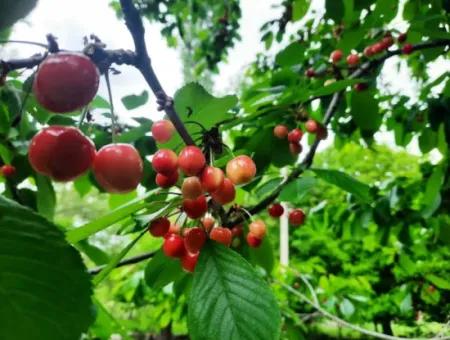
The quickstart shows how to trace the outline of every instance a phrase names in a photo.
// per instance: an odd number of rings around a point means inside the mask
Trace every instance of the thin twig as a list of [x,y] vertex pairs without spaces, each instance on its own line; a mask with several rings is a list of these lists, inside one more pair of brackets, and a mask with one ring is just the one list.
[[[148,252],[136,256],[125,259],[121,261],[117,264],[115,268],[138,263],[153,257],[155,254],[155,252]],[[107,265],[102,265],[104,266],[99,266],[88,270],[88,274],[95,275],[102,271],[106,266]]]

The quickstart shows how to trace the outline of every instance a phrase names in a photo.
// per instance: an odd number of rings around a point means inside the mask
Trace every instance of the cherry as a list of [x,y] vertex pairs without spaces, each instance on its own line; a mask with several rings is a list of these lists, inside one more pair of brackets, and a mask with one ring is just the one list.
[[356,54],[350,54],[347,58],[346,60],[348,65],[353,66],[355,66],[359,64],[360,60],[359,56]]
[[89,58],[82,54],[71,52],[61,52],[59,53],[50,55],[41,63],[35,76],[33,87],[33,91],[39,104],[51,112],[65,113],[77,110],[87,105],[93,99],[97,92],[99,84],[99,72],[95,64]]
[[305,215],[303,211],[300,209],[293,209],[289,214],[289,223],[294,226],[302,225],[303,224],[305,219]]
[[276,125],[273,131],[275,137],[279,138],[280,139],[285,139],[287,136],[289,132],[288,127],[280,124],[281,125]]
[[289,149],[292,155],[296,156],[297,155],[301,153],[302,149],[302,148],[301,144],[297,143],[289,143]]
[[369,46],[365,48],[363,52],[366,57],[370,57],[374,55],[375,54],[373,48],[373,46]]
[[177,183],[179,176],[179,174],[177,170],[167,176],[159,173],[156,176],[155,181],[158,186],[162,188],[169,188]]
[[166,238],[172,234],[175,234],[179,235],[181,229],[179,225],[175,224],[171,224],[168,231],[167,232],[164,236],[164,238]]
[[142,179],[143,173],[143,162],[137,150],[131,144],[110,144],[101,148],[96,155],[93,167],[94,175],[99,183],[107,192],[116,193],[124,193],[132,191],[136,189]]
[[183,269],[187,271],[188,272],[194,272],[198,260],[199,254],[199,253],[194,254],[187,252],[181,257],[181,262]]
[[268,212],[270,216],[275,217],[279,217],[283,215],[284,211],[284,209],[282,205],[278,203],[275,203],[268,208]]
[[262,242],[262,240],[263,239],[259,238],[250,232],[251,233],[248,233],[246,238],[247,242],[247,244],[251,247],[256,248],[260,246]]
[[327,138],[328,136],[328,132],[326,128],[322,125],[321,124],[316,134],[316,138],[323,140]]
[[208,209],[206,197],[203,195],[195,199],[184,199],[183,202],[183,209],[186,214],[192,219],[196,219],[201,217],[206,213]]
[[310,68],[305,71],[305,75],[309,78],[312,78],[316,76],[316,73],[314,69],[312,68]]
[[214,218],[210,217],[204,217],[201,222],[204,227],[206,232],[209,232],[213,227],[215,223],[215,222]]
[[216,227],[211,230],[210,235],[209,234],[210,238],[211,239],[226,246],[230,246],[230,245],[232,241],[232,233],[230,229],[222,227]]
[[397,39],[399,43],[403,43],[405,42],[407,38],[407,34],[405,33],[401,33],[398,37]]
[[161,237],[165,235],[166,235],[170,228],[170,221],[165,217],[161,217],[154,220],[150,223],[148,227],[148,232],[149,230],[150,234],[156,237]]
[[216,202],[222,205],[224,205],[231,202],[235,199],[236,194],[234,185],[229,178],[225,178],[222,185],[219,189],[212,193],[211,194],[212,199]]
[[368,86],[367,85],[366,83],[358,83],[354,85],[354,90],[358,92],[360,92],[366,90]]
[[340,50],[336,50],[331,53],[330,58],[332,62],[332,63],[336,64],[337,63],[341,60],[343,56],[343,52]]
[[372,47],[373,52],[374,54],[378,54],[384,51],[385,49],[385,47],[383,43],[379,42],[377,43],[375,43]]
[[187,230],[184,236],[184,240],[185,248],[191,253],[198,253],[201,249],[206,241],[207,237],[205,232],[202,228],[196,227],[188,229]]
[[319,123],[315,120],[311,119],[307,119],[309,120],[305,123],[305,128],[307,132],[315,134],[317,132],[320,127],[320,123]]
[[182,257],[186,252],[186,251],[183,238],[179,235],[175,234],[169,234],[164,240],[163,247],[163,251],[166,256],[171,257]]
[[199,178],[195,176],[191,176],[193,177],[188,177],[184,179],[181,189],[184,198],[187,199],[195,199],[199,197],[199,196],[203,194],[203,188]]
[[412,53],[414,49],[413,45],[408,43],[409,44],[405,44],[402,49],[403,54],[404,54],[408,55]]
[[240,155],[229,161],[226,166],[226,173],[228,178],[236,185],[243,184],[247,183],[253,179],[256,173],[256,166],[252,159],[245,155]]
[[152,135],[155,140],[160,143],[164,143],[169,141],[175,131],[175,128],[173,124],[170,120],[159,120],[161,121],[154,122],[151,129]]
[[300,141],[303,135],[303,131],[298,128],[294,128],[296,129],[291,130],[288,135],[288,140],[291,144],[292,143],[298,144]]
[[0,169],[1,174],[6,178],[14,176],[16,172],[16,168],[14,166],[10,165],[3,165]]
[[169,177],[171,175],[177,171],[178,162],[176,154],[172,150],[168,149],[159,149],[154,155],[152,159],[152,163],[153,169],[157,172]]
[[193,176],[199,174],[201,170],[205,167],[206,161],[205,157],[201,149],[195,146],[186,146],[180,153],[178,159],[178,164],[182,171],[188,176]]
[[232,236],[234,237],[238,237],[242,236],[243,232],[243,228],[242,225],[237,225],[233,227],[232,226],[231,233],[232,231]]
[[31,141],[28,157],[30,163],[34,170],[39,173],[50,177],[58,181],[69,181],[74,179],[85,173],[91,166],[94,160],[96,151],[93,142],[79,130],[73,127],[59,126],[54,125],[46,128],[37,133]]
[[222,170],[218,168],[210,166],[206,166],[202,172],[200,177],[203,188],[207,191],[211,193],[216,191],[217,190],[222,186],[224,179],[224,174]]
[[394,44],[394,40],[393,40],[392,36],[385,36],[382,40],[381,42],[383,45],[385,49],[387,49],[393,45]]
[[265,223],[261,220],[256,220],[249,224],[249,231],[255,236],[261,239],[264,238],[264,237],[266,233],[266,227]]

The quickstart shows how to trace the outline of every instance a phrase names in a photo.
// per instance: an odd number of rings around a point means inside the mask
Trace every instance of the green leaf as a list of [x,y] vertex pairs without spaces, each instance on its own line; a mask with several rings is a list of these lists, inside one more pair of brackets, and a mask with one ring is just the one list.
[[291,202],[293,203],[298,202],[307,195],[310,190],[316,185],[316,179],[313,177],[302,177],[295,180],[284,187],[280,194],[279,199],[281,201]]
[[0,14],[0,31],[5,29],[13,25],[17,21],[24,17],[36,6],[37,0],[2,0]]
[[423,206],[422,213],[423,215],[425,211],[427,216],[431,216],[432,214],[439,206],[436,202],[440,203],[441,197],[440,191],[444,178],[444,172],[442,166],[436,166],[434,169],[432,174],[428,180],[426,186],[424,196],[422,202]]
[[250,262],[261,267],[269,274],[271,273],[274,267],[275,263],[275,259],[274,250],[272,245],[268,237],[265,237],[262,243],[259,247],[255,248],[249,247]]
[[309,8],[310,4],[310,0],[295,0],[292,6],[293,6],[292,21],[297,21],[303,18],[306,14]]
[[168,284],[175,281],[180,278],[184,273],[181,267],[180,261],[177,259],[167,257],[160,249],[148,263],[145,269],[145,280],[148,286],[156,290],[162,289],[164,287]]
[[87,238],[91,235],[96,233],[118,222],[132,214],[144,208],[148,204],[145,200],[149,197],[155,193],[153,192],[148,192],[144,197],[138,198],[120,207],[101,217],[78,228],[71,230],[66,233],[67,240],[72,243],[76,243]]
[[93,186],[90,181],[89,179],[89,175],[87,174],[78,178],[73,182],[75,190],[77,191],[81,198],[85,196],[85,195],[89,193]]
[[418,139],[419,145],[419,147],[422,153],[427,153],[429,152],[437,146],[438,138],[437,133],[433,131],[433,130],[429,128],[425,128],[422,132]]
[[121,143],[132,143],[136,141],[147,134],[151,131],[151,127],[153,123],[151,120],[143,118],[139,118],[135,120],[137,120],[139,124],[139,126],[133,128],[127,131],[122,133],[118,136],[117,141]]
[[346,298],[345,297],[339,305],[339,309],[344,316],[348,318],[349,317],[354,314],[355,309],[354,306],[351,301]]
[[249,264],[239,254],[220,244],[213,242],[208,242],[203,248],[195,270],[193,283],[188,310],[188,326],[191,339],[196,340],[236,339],[245,340],[271,340],[279,338],[281,322],[280,311],[276,301],[270,289]]
[[[194,121],[203,125],[206,129],[210,129],[220,122],[231,117],[227,112],[237,104],[237,96],[227,96],[219,98],[215,97],[210,94],[200,85],[196,83],[190,83],[178,90],[175,94],[174,99],[176,111],[183,122]],[[182,140],[176,133],[168,143],[163,144],[165,148],[169,148],[173,149],[182,144]],[[187,123],[186,128],[191,135],[196,132],[200,132],[200,128],[196,125]]]
[[131,110],[146,104],[149,98],[149,93],[145,90],[139,95],[129,95],[122,98],[122,102],[125,107],[127,110]]
[[107,264],[110,260],[108,254],[98,247],[91,244],[86,240],[82,240],[75,245],[77,249],[78,249],[86,255],[89,259],[95,263],[95,265],[99,266]]
[[372,15],[381,21],[387,23],[394,19],[397,14],[398,10],[398,6],[399,2],[398,1],[386,0],[377,0],[375,9]]
[[301,42],[296,41],[287,46],[287,47],[278,53],[275,58],[275,62],[280,66],[285,67],[296,65],[302,63],[304,59],[305,48]]
[[322,179],[356,196],[357,198],[366,203],[371,203],[370,186],[357,180],[345,173],[341,172],[337,170],[317,169],[312,169],[313,172]]
[[325,13],[325,17],[333,19],[336,23],[340,23],[344,15],[344,7],[343,0],[326,0],[325,3],[325,8],[326,12]]
[[36,174],[35,179],[36,177],[37,193],[37,208],[38,212],[49,220],[53,220],[54,214],[55,213],[56,197],[53,187],[52,183],[48,177],[42,175]]
[[0,334],[0,339],[34,340],[63,339],[69,340],[80,338],[82,332],[86,331],[93,320],[93,315],[91,311],[91,282],[79,253],[67,243],[62,232],[53,224],[30,210],[0,196],[0,247],[1,251],[0,262],[0,317],[1,321]]
[[432,283],[437,287],[441,289],[450,290],[450,281],[447,279],[445,279],[433,274],[427,274],[429,275],[425,275],[425,278]]
[[358,127],[362,130],[377,131],[381,124],[381,116],[378,109],[378,101],[374,97],[374,92],[367,90],[359,92],[353,90],[350,95],[351,97],[351,114]]
[[348,80],[344,80],[336,81],[332,83],[331,84],[318,89],[311,93],[312,98],[313,97],[318,96],[323,96],[333,94],[333,93],[341,91],[345,89],[349,86],[353,85],[357,83],[363,82],[365,80],[359,79],[346,79]]

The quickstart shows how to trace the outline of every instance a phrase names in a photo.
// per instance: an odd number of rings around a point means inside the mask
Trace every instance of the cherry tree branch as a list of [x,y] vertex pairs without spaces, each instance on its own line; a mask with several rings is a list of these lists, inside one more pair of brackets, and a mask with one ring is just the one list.
[[155,73],[147,49],[145,39],[145,29],[139,12],[131,0],[120,0],[120,2],[124,16],[126,25],[132,36],[135,46],[136,60],[135,67],[139,70],[154,93],[158,100],[159,108],[165,111],[167,115],[174,125],[177,131],[183,140],[188,145],[195,145],[195,143],[175,110],[173,100],[167,95]]
[[[119,262],[115,267],[116,268],[132,264],[135,264],[143,261],[153,257],[155,254],[155,252],[148,252],[136,256],[125,259]],[[99,266],[88,270],[88,274],[95,275],[101,272],[106,266],[107,265],[102,265],[104,266]]]
[[[311,167],[318,147],[321,141],[319,138],[316,138],[303,160],[277,187],[272,193],[255,205],[245,209],[252,214],[256,214],[263,210],[277,198],[286,185],[298,178],[303,172]],[[402,49],[395,49],[397,50],[387,52],[383,55],[377,58],[372,59],[364,63],[347,77],[350,79],[355,79],[365,74],[370,70],[381,64],[386,60],[391,57],[402,54]],[[340,91],[335,93],[334,93],[325,114],[322,124],[325,126],[329,124],[339,105],[340,100],[344,91]],[[450,39],[443,39],[441,40],[431,41],[417,44],[413,46],[413,50],[416,51],[432,48],[441,47],[446,47],[450,46]],[[240,214],[239,215],[235,215],[228,219],[225,224],[227,226],[232,226],[240,223],[247,219],[246,215]]]

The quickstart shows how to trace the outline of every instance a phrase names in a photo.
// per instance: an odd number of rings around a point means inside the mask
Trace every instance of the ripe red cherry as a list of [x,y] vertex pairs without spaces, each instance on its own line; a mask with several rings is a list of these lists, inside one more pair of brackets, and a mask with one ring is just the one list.
[[302,148],[301,144],[295,143],[289,143],[289,147],[290,153],[294,156],[296,156],[300,154],[302,150]]
[[175,224],[171,224],[168,231],[167,232],[164,236],[164,238],[166,238],[172,234],[175,234],[180,235],[180,233],[181,229],[179,225]]
[[16,168],[14,166],[10,165],[3,165],[0,169],[1,174],[6,178],[14,176],[16,172]]
[[328,133],[327,128],[322,125],[321,124],[316,134],[316,138],[317,138],[321,140],[327,139]]
[[199,174],[201,170],[205,167],[206,161],[205,157],[201,149],[195,146],[186,146],[180,153],[178,159],[178,164],[182,171],[188,176],[193,176]]
[[382,40],[381,42],[383,45],[385,49],[387,49],[392,46],[394,42],[392,36],[385,36]]
[[310,68],[305,71],[305,75],[309,78],[312,78],[316,76],[316,73],[314,69]]
[[185,234],[184,237],[185,248],[191,253],[198,253],[201,249],[206,241],[207,237],[205,232],[202,228],[196,227],[188,229],[187,230]]
[[383,43],[379,42],[380,43],[375,43],[372,47],[372,52],[373,50],[374,54],[377,54],[383,52],[385,49],[385,47]]
[[251,233],[248,233],[246,238],[247,242],[247,244],[251,247],[256,248],[260,246],[262,242],[262,240],[263,239],[259,238],[250,232]]
[[355,66],[359,64],[360,60],[359,56],[356,54],[350,54],[347,58],[346,60],[348,65],[353,66]]
[[405,44],[402,49],[403,54],[409,55],[410,54],[413,52],[414,48],[412,44]]
[[157,172],[162,174],[166,176],[170,176],[177,170],[178,162],[176,154],[172,150],[168,149],[159,149],[154,155],[152,159],[152,163],[153,169]]
[[305,124],[305,128],[307,132],[315,134],[318,130],[320,126],[320,123],[312,119],[308,119],[308,120]]
[[210,193],[214,192],[219,189],[222,185],[224,180],[224,174],[222,170],[218,168],[210,166],[206,166],[202,172],[201,175],[201,183],[204,189]]
[[232,233],[230,229],[221,227],[216,227],[211,230],[210,235],[209,234],[210,238],[211,239],[226,246],[230,246],[230,245],[232,241]]
[[184,179],[181,189],[183,197],[183,198],[188,199],[195,199],[199,197],[199,196],[203,194],[203,188],[199,178],[195,176],[191,176],[193,177],[188,177]]
[[74,179],[85,173],[91,166],[95,157],[95,147],[91,140],[87,137],[79,130],[73,127],[58,126],[54,125],[46,128],[37,133],[31,141],[28,157],[30,163],[34,170],[39,173],[50,177],[58,181],[69,181]]
[[110,144],[101,148],[96,155],[93,167],[94,175],[99,183],[107,192],[116,193],[124,193],[132,191],[136,189],[142,179],[143,173],[143,162],[137,150],[131,144]]
[[365,48],[363,52],[366,57],[370,57],[374,55],[373,46],[369,46]]
[[268,212],[270,216],[275,217],[279,217],[283,215],[284,211],[284,209],[282,205],[278,203],[275,203],[268,208]]
[[184,199],[183,202],[183,209],[186,214],[192,219],[196,219],[201,217],[206,213],[208,209],[206,197],[203,195],[195,199]]
[[204,227],[206,232],[209,232],[213,227],[215,223],[215,222],[214,218],[210,217],[204,217],[201,222]]
[[222,205],[228,204],[228,203],[232,202],[235,198],[236,193],[234,184],[232,183],[230,179],[226,178],[225,178],[223,183],[221,187],[217,190],[211,194],[212,199],[216,202]]
[[175,128],[173,124],[170,120],[161,120],[153,123],[151,130],[153,138],[158,142],[160,143],[164,143],[169,141],[175,131]]
[[331,61],[335,64],[339,62],[341,60],[343,56],[343,52],[340,50],[336,50],[332,52],[330,56]]
[[360,92],[366,90],[368,86],[367,85],[366,83],[358,83],[354,85],[354,87],[355,91]]
[[240,155],[229,161],[226,166],[226,173],[228,178],[236,185],[243,184],[247,183],[253,179],[256,174],[256,166],[252,159],[245,155]]
[[401,33],[398,37],[397,39],[399,43],[403,43],[405,42],[407,38],[407,34],[405,33]]
[[303,135],[303,131],[298,128],[294,128],[296,129],[291,130],[288,135],[288,140],[290,143],[294,143],[298,144],[300,141]]
[[275,137],[279,138],[280,139],[285,139],[287,136],[289,132],[288,127],[280,124],[281,125],[276,125],[273,132]]
[[303,224],[305,219],[305,215],[303,211],[300,209],[293,209],[289,214],[289,223],[294,226],[298,226]]
[[187,271],[188,272],[194,272],[198,260],[199,254],[199,253],[194,254],[187,252],[181,257],[181,262],[183,269]]
[[261,220],[256,220],[249,224],[249,231],[255,236],[261,239],[266,235],[266,227],[265,223]]
[[93,99],[97,92],[99,83],[99,72],[95,64],[89,58],[82,54],[71,52],[62,52],[50,55],[40,64],[34,80],[33,91],[39,104],[51,112],[65,113],[77,110],[87,105]]
[[150,223],[148,227],[148,232],[149,230],[150,234],[156,237],[161,237],[165,235],[166,235],[170,228],[170,221],[165,217],[160,217]]
[[243,232],[243,229],[241,225],[236,225],[238,226],[234,226],[231,230],[233,238],[234,237],[238,237],[242,236]]
[[159,173],[156,176],[155,181],[158,186],[162,188],[169,188],[177,183],[179,176],[179,174],[177,170],[167,176]]
[[179,235],[173,233],[169,235],[164,239],[163,247],[163,251],[166,256],[171,257],[182,257],[186,252],[186,251],[183,238]]

